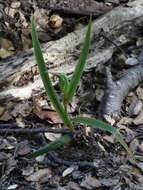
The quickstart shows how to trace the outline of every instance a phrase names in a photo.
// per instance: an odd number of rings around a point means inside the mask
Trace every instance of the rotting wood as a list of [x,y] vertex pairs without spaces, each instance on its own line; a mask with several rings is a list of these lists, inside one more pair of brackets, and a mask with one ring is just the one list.
[[[125,7],[119,7],[114,9],[108,13],[102,16],[96,20],[92,23],[91,44],[91,49],[89,57],[87,61],[85,71],[95,68],[96,70],[111,58],[113,53],[117,49],[113,45],[108,43],[104,39],[99,36],[101,29],[103,29],[109,39],[110,39],[119,46],[131,41],[131,31],[136,29],[136,24],[143,22],[143,4],[142,0],[137,0],[130,3]],[[14,86],[13,84],[18,81],[22,73],[27,72],[31,70],[32,66],[37,65],[33,53],[33,49],[27,50],[21,52],[15,56],[10,57],[4,60],[0,63],[0,100],[6,99],[10,97],[15,98],[24,99],[32,97],[32,90],[36,91],[43,90],[43,85],[38,74],[34,76],[34,81],[30,82],[26,85],[21,87]],[[70,76],[74,69],[76,63],[78,59],[87,28],[86,26],[82,29],[69,34],[65,37],[59,40],[46,43],[42,45],[42,49],[44,57],[46,63],[50,73],[61,72],[66,73]]]

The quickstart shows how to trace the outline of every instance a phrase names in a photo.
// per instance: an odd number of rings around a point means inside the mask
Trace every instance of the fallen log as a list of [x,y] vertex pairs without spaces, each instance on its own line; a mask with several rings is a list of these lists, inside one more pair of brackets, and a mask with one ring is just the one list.
[[[133,31],[135,35],[136,33],[138,24],[143,23],[143,4],[142,0],[137,0],[130,3],[125,7],[121,6],[116,8],[97,19],[92,23],[91,44],[91,50],[86,65],[85,71],[88,71],[92,69],[98,69],[102,66],[111,58],[113,53],[117,48],[112,44],[111,44],[101,37],[100,34],[101,30],[103,30],[107,37],[113,41],[116,45],[120,46],[128,42],[132,41],[131,35]],[[41,94],[43,91],[43,85],[39,76],[40,75],[34,72],[32,81],[27,81],[26,85],[21,86],[17,85],[21,77],[25,73],[31,72],[32,68],[36,63],[33,53],[33,49],[29,49],[21,52],[4,60],[0,64],[0,100],[6,100],[9,98],[27,99],[32,97],[32,92],[41,90]],[[63,38],[56,41],[52,41],[42,45],[42,50],[47,67],[50,73],[61,72],[68,74],[70,78],[70,76],[73,71],[78,59],[82,46],[87,28],[87,27],[82,28],[82,29],[69,34]],[[54,84],[57,81],[53,81]]]

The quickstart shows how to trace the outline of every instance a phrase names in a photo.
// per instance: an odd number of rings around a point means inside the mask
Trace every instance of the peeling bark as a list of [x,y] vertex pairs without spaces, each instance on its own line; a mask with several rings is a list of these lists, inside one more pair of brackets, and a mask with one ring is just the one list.
[[[85,71],[89,71],[91,69],[97,69],[100,67],[111,58],[113,53],[117,49],[113,45],[109,43],[99,35],[102,28],[106,34],[106,36],[119,46],[131,41],[132,40],[131,35],[132,31],[137,31],[136,24],[143,23],[143,4],[142,0],[136,0],[136,1],[129,3],[127,7],[120,7],[116,8],[104,15],[97,19],[92,23],[91,42],[91,50],[87,62],[86,66]],[[18,81],[23,73],[31,71],[31,69],[36,63],[33,53],[33,49],[29,50],[26,50],[20,53],[15,56],[10,57],[6,59],[0,63],[0,100],[7,99],[10,97],[13,98],[26,99],[31,97],[33,90],[37,91],[41,90],[41,94],[43,91],[43,85],[40,78],[38,74],[35,74],[32,82],[28,81],[28,83],[21,87],[15,86],[14,83]],[[69,34],[65,37],[59,40],[46,43],[42,45],[42,49],[45,61],[48,69],[50,73],[61,72],[67,73],[69,76],[73,71],[78,59],[87,29],[87,26],[82,29]],[[128,20],[128,23],[124,22]]]

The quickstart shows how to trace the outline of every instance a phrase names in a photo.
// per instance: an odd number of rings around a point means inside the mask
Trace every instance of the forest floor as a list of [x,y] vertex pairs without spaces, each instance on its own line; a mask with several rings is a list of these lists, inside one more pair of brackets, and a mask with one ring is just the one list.
[[[123,102],[119,120],[109,119],[114,126],[118,128],[133,153],[138,157],[134,162],[112,134],[97,129],[91,130],[90,126],[84,126],[80,125],[76,126],[76,130],[80,132],[75,137],[72,142],[52,152],[39,156],[34,159],[26,159],[25,156],[33,151],[37,150],[43,146],[61,136],[63,133],[55,133],[43,132],[45,128],[58,129],[62,129],[64,125],[56,113],[45,93],[40,96],[36,96],[22,101],[18,104],[15,102],[7,102],[7,105],[0,104],[0,190],[14,189],[19,190],[89,190],[95,189],[100,190],[143,190],[143,98],[143,83],[140,83],[134,90],[130,92]],[[0,60],[13,55],[23,50],[32,48],[31,33],[31,15],[34,14],[34,19],[40,43],[43,43],[61,38],[70,32],[78,30],[88,23],[90,15],[95,19],[118,6],[126,6],[127,0],[89,0],[85,1],[81,0],[34,0],[17,0],[13,1],[9,0],[0,0]],[[79,115],[98,118],[98,108],[102,100],[106,81],[106,77],[103,70],[97,71],[93,70],[84,74],[71,104],[68,108],[68,112],[71,117]],[[131,68],[140,51],[137,42],[133,41],[132,43],[120,48],[128,55],[132,57],[129,62],[125,64],[125,58],[120,51],[113,54],[112,61],[112,72],[114,79],[118,79],[126,69]],[[54,86],[60,97],[61,97],[58,86]],[[137,40],[142,46],[143,39]],[[34,132],[35,129],[39,129],[39,133]],[[20,128],[21,132],[15,131]]]

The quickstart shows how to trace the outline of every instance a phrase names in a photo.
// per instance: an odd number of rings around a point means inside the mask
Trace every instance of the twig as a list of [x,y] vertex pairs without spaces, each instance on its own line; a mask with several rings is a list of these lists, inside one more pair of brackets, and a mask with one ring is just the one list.
[[55,163],[57,163],[70,166],[75,165],[82,167],[88,167],[99,168],[98,163],[94,162],[80,161],[76,162],[72,161],[67,161],[60,158],[56,156],[54,152],[48,152],[48,157],[52,159],[52,161],[53,159]]
[[96,17],[104,13],[103,12],[102,10],[97,10],[93,12],[94,11],[80,10],[73,10],[66,8],[51,7],[50,10],[51,8],[51,12],[55,12],[61,14],[73,15],[78,16],[91,16],[92,14],[92,17]]
[[0,122],[0,128],[14,128],[18,127],[18,124],[16,123],[11,123],[1,124]]
[[120,50],[120,51],[127,59],[127,56],[123,49],[116,44],[116,43],[111,40],[105,35],[103,30],[102,30],[99,35],[101,36],[99,37],[102,37],[106,40],[112,44],[119,50]]
[[6,129],[2,128],[1,130],[0,128],[0,134],[2,134],[7,132],[7,134],[14,133],[34,133],[45,132],[58,133],[67,134],[71,133],[71,130],[67,129],[56,129],[42,128],[33,128],[31,129],[27,128],[13,129]]

